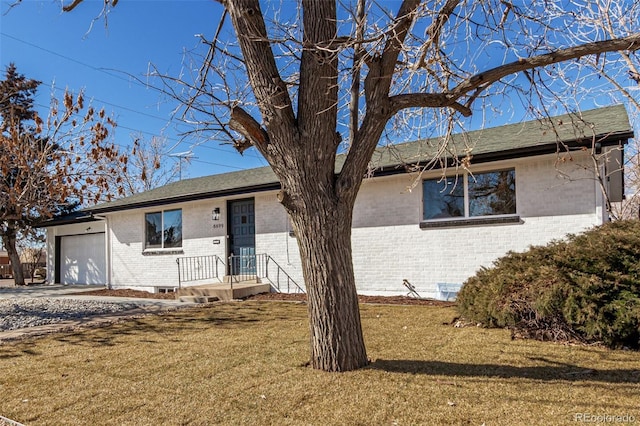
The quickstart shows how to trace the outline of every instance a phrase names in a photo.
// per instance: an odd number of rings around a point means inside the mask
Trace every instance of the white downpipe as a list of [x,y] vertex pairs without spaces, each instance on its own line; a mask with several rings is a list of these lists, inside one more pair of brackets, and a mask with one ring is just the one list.
[[91,216],[104,221],[105,240],[105,244],[106,280],[105,286],[108,290],[112,287],[111,283],[112,277],[111,251],[111,245],[110,243],[111,239],[109,225],[109,220],[107,216],[96,215],[92,214]]

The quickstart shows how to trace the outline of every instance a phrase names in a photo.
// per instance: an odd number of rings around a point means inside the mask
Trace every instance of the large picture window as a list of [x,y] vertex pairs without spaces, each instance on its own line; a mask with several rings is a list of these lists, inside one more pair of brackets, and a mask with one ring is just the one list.
[[466,173],[457,177],[451,177],[427,180],[423,181],[423,220],[431,220],[451,218],[462,218],[501,215],[511,215],[516,214],[516,190],[515,169],[472,174]]
[[182,213],[181,209],[177,209],[158,212],[145,213],[145,249],[179,248],[182,247]]

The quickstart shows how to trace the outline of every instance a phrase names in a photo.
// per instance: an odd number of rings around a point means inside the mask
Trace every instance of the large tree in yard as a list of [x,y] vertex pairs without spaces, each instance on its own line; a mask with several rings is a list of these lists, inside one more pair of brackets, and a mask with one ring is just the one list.
[[[351,251],[352,214],[356,197],[380,138],[396,129],[415,137],[417,127],[440,121],[446,134],[471,114],[507,110],[514,101],[542,105],[559,90],[557,75],[569,76],[575,63],[586,57],[594,61],[603,54],[611,61],[620,51],[633,56],[640,47],[640,35],[637,22],[629,32],[610,35],[594,31],[578,42],[569,36],[579,23],[581,7],[589,7],[589,0],[513,2],[502,0],[407,0],[390,2],[310,0],[285,3],[250,0],[220,0],[224,10],[213,38],[203,39],[205,50],[191,79],[163,79],[172,85],[171,93],[182,100],[184,117],[199,124],[197,130],[228,138],[240,151],[254,146],[269,163],[282,184],[278,198],[290,216],[298,242],[308,294],[312,367],[329,371],[354,370],[368,363],[361,326]],[[344,153],[343,164],[336,170],[336,155]],[[69,11],[83,0],[76,0],[66,6]]]
[[96,111],[90,106],[85,106],[82,93],[76,96],[66,92],[62,104],[54,100],[48,116],[42,119],[34,107],[34,98],[39,82],[28,78],[18,72],[14,64],[10,64],[6,70],[5,78],[0,81],[0,238],[10,257],[16,285],[24,285],[24,278],[16,240],[28,237],[36,223],[71,210],[79,205],[94,203],[116,195],[119,187],[114,181],[120,173],[125,160],[109,140],[110,132],[115,123],[101,111]]

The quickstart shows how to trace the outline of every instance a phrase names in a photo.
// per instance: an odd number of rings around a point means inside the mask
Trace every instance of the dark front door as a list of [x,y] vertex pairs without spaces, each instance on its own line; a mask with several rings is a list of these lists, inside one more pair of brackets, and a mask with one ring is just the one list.
[[256,274],[255,260],[255,218],[254,199],[243,199],[245,200],[230,201],[228,206],[230,227],[229,244],[230,266],[231,270],[228,272],[232,275],[245,274]]

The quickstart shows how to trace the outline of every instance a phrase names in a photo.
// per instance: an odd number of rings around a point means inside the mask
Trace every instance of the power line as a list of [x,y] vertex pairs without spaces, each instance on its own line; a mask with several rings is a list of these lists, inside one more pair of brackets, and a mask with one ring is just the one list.
[[[151,118],[167,122],[173,122],[175,119],[169,119],[136,110],[131,108],[116,104],[106,101],[93,97],[91,99],[100,103],[108,105],[131,112]],[[65,91],[61,87],[57,87],[44,82],[41,82],[42,85],[58,91]]]
[[217,163],[196,159],[192,159],[189,161],[200,163],[217,166],[225,167],[240,170],[244,170],[248,168],[244,167],[241,167],[228,165]]
[[[170,118],[162,117],[154,115],[127,107],[122,105],[117,104],[94,97],[90,97],[92,101],[96,101],[102,104],[105,104],[113,107],[131,112],[137,114],[169,123],[181,123],[180,121],[176,121],[174,118]],[[40,82],[41,85],[45,86],[57,91],[64,92],[64,89],[44,82]]]
[[[121,125],[116,123],[116,128],[120,128],[134,132],[144,134],[155,137],[161,137],[167,140],[167,141],[174,142],[178,144],[187,144],[191,148],[205,148],[211,150],[227,153],[232,153],[234,151],[202,144],[193,144],[189,145],[189,142],[169,137],[156,133],[132,128],[127,126]],[[128,148],[128,146],[120,143],[114,143],[114,144],[123,148]],[[48,107],[40,103],[36,103],[35,105],[46,109]],[[251,155],[258,159],[262,158],[256,154]],[[220,165],[215,163],[210,163],[208,164]]]
[[[152,132],[144,131],[117,124],[115,128],[121,128],[135,132],[140,133],[147,134],[151,136],[155,136],[162,137],[169,141],[179,143],[188,144],[188,142],[175,139],[164,136],[161,136]],[[225,167],[243,170],[244,168],[240,167],[232,166],[219,163],[209,162],[202,160],[191,160],[193,161],[206,164]],[[221,148],[218,148],[205,145],[199,145],[195,146],[223,152],[226,153],[231,153],[234,151],[225,150]],[[124,148],[131,148],[127,145],[123,145],[122,143],[112,142],[117,146]],[[44,108],[48,108],[41,104],[37,103],[34,105]],[[161,154],[164,156],[172,156],[169,154]],[[256,154],[256,158],[261,159]]]
[[[150,86],[142,84],[137,80],[129,80],[115,74],[110,73],[105,70],[75,59],[65,55],[60,54],[51,50],[43,48],[34,44],[20,39],[0,31],[0,34],[4,36],[38,49],[72,62],[82,65],[86,67],[106,74],[110,76],[130,83],[131,81],[135,84],[143,88],[148,89]],[[124,110],[129,111],[134,113],[166,122],[175,122],[173,118],[169,119],[165,117],[161,117],[120,105],[92,97],[93,100]],[[59,91],[63,91],[63,89],[59,87],[55,87],[45,82],[41,82],[42,85]]]
[[[226,164],[218,163],[192,158],[190,158],[190,162],[196,162],[204,164],[233,169],[240,170],[245,170],[247,167],[242,167],[234,166]],[[117,146],[123,148],[128,149],[131,147],[120,143],[114,142],[112,143]],[[159,155],[167,157],[171,157],[172,155],[167,153],[163,153]],[[129,128],[125,126],[116,126],[123,128],[134,131],[137,131],[137,130]],[[139,131],[139,132],[143,133],[147,133],[154,136],[158,136],[150,132]],[[37,106],[44,107],[42,104],[36,104]],[[215,149],[217,148],[211,147],[206,147],[211,149]],[[171,140],[170,138],[166,138],[167,140]],[[230,151],[222,151],[228,153]]]
[[[86,63],[67,56],[42,47],[37,45],[0,31],[0,35],[11,39],[27,45],[34,48],[38,49],[53,55],[83,66],[121,80],[126,82],[131,83],[132,80],[128,79],[116,74],[111,73],[107,71],[103,68],[99,68]],[[135,80],[133,80],[134,83],[142,87],[146,87]]]
[[[133,83],[138,86],[146,89],[149,87],[134,79],[128,79],[108,71],[103,68],[96,67],[87,63],[45,48],[0,31],[0,35],[61,58],[88,68],[105,74],[109,76],[129,83]],[[91,98],[96,101],[117,108],[154,119],[161,120],[167,123],[176,123],[173,119],[169,119],[138,111],[131,108],[116,104],[96,98]],[[164,136],[166,140],[180,144],[187,144],[191,149],[201,147],[207,149],[227,153],[231,151],[203,144],[197,144]],[[161,136],[157,133],[135,129],[122,125],[118,125],[117,127],[143,134],[154,136]],[[196,162],[242,170],[244,168],[199,160],[192,160]],[[247,152],[247,154],[264,162],[261,156],[256,153]],[[47,83],[42,82],[41,84],[54,90],[64,90],[61,88],[55,87]],[[114,143],[118,146],[125,148],[125,145]],[[37,104],[38,106],[47,109],[45,105]]]

